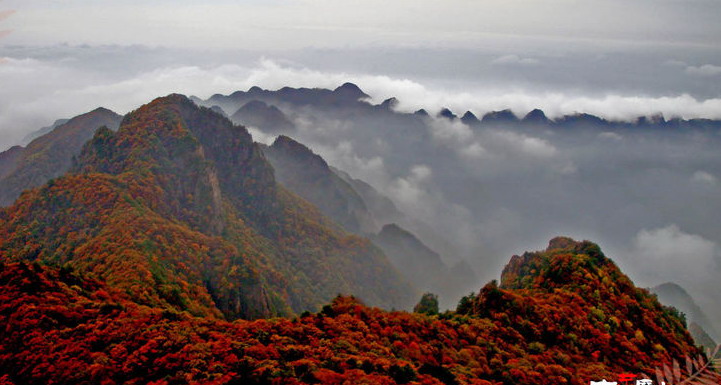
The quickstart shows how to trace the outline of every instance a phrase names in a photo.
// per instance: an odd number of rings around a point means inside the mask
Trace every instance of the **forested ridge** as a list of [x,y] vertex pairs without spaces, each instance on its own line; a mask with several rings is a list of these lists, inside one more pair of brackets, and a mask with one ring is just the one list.
[[[565,242],[565,246],[533,254],[521,265],[513,261],[509,266],[529,271],[522,274],[533,282],[523,288],[505,288],[520,277],[504,274],[510,281],[488,284],[479,292],[463,299],[456,310],[435,315],[387,311],[367,306],[353,297],[338,297],[317,313],[305,313],[293,317],[229,322],[211,317],[195,317],[188,312],[137,304],[125,293],[68,268],[49,267],[39,263],[3,262],[0,267],[0,360],[5,383],[131,383],[174,384],[190,383],[295,384],[301,383],[364,384],[583,384],[603,378],[616,378],[620,373],[651,374],[655,367],[687,354],[699,354],[679,315],[661,305],[648,292],[636,288],[592,242]],[[577,271],[560,283],[558,271]],[[576,290],[584,286],[592,290]]]

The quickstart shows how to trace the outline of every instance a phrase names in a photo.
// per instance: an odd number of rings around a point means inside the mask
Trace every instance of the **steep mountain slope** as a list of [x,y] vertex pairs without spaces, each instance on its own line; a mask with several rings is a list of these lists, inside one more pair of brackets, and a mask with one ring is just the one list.
[[459,304],[459,312],[431,316],[401,312],[387,312],[365,306],[352,298],[338,297],[321,312],[290,319],[227,322],[137,305],[124,293],[71,271],[33,264],[0,262],[0,356],[0,378],[7,383],[21,384],[54,382],[59,384],[104,383],[314,384],[499,384],[516,385],[587,384],[591,381],[617,378],[622,373],[651,373],[655,367],[687,354],[699,354],[680,321],[646,292],[635,288],[591,242],[562,242],[553,242],[547,251],[515,257],[505,275],[508,284],[524,286],[519,289],[502,289],[490,283],[477,296]]
[[396,224],[386,224],[377,235],[371,237],[372,241],[380,247],[388,257],[393,265],[397,267],[412,283],[422,291],[435,293],[439,295],[441,309],[453,308],[459,299],[468,292],[469,285],[477,282],[477,278],[470,267],[466,265],[464,261],[459,262],[451,268],[448,267],[439,254],[427,246],[413,234]]
[[[456,275],[457,281],[476,284],[477,279],[473,270],[459,257],[460,253],[454,245],[425,222],[410,217],[404,213],[386,196],[364,181],[352,177],[344,171],[331,167],[332,171],[351,186],[362,199],[365,204],[375,223],[380,225],[395,223],[412,233],[435,253],[442,255],[450,262],[455,263],[453,267],[466,265],[467,269],[464,274]],[[377,231],[383,230],[380,227]]]
[[381,230],[372,240],[382,248],[396,266],[403,266],[406,274],[413,277],[413,282],[426,282],[427,287],[419,287],[423,290],[440,290],[438,276],[442,276],[446,279],[447,268],[441,259],[440,255],[429,248],[411,233],[402,228],[396,224],[386,224]]
[[8,150],[18,153],[16,160],[9,166],[2,165],[5,159],[0,159],[0,206],[6,206],[12,203],[20,194],[24,190],[40,186],[49,180],[65,173],[71,166],[73,157],[78,155],[84,143],[89,140],[97,129],[103,126],[116,130],[122,117],[111,111],[103,108],[99,108],[93,111],[76,117],[56,127],[49,132],[31,141],[26,147],[21,149],[15,148]]
[[[719,340],[721,336],[719,335],[710,319],[705,313],[697,304],[687,291],[677,284],[669,282],[652,288],[651,291],[657,295],[660,302],[674,307],[685,314],[690,324],[696,323],[696,326],[691,329],[700,332],[693,335],[698,341],[705,340],[709,337],[714,340]],[[704,336],[707,332],[709,334]]]
[[425,292],[431,292],[439,295],[440,309],[454,308],[459,298],[468,293],[470,285],[474,285],[478,280],[472,268],[463,259],[450,267],[443,260],[439,254],[425,244],[412,233],[393,223],[385,225],[377,235],[372,236],[371,240],[381,248],[388,257],[393,265],[397,267],[416,287]]
[[[317,206],[323,214],[340,224],[347,230],[360,235],[370,235],[375,244],[379,245],[391,262],[405,277],[419,289],[440,294],[444,308],[453,307],[458,299],[468,291],[477,280],[472,270],[467,265],[461,273],[454,269],[455,274],[447,267],[440,255],[426,245],[413,234],[393,222],[379,228],[386,220],[400,220],[407,223],[412,223],[395,206],[390,200],[362,181],[355,180],[338,170],[334,170],[319,156],[303,145],[286,136],[280,135],[270,147],[264,147],[264,152],[275,169],[278,181],[295,193]],[[370,202],[370,209],[366,202]]]
[[9,149],[0,153],[0,180],[3,179],[15,169],[19,160],[23,154],[24,148],[19,146],[14,146]]
[[344,227],[348,231],[359,234],[374,232],[377,226],[360,195],[345,181],[336,175],[322,158],[303,145],[286,136],[280,135],[271,146],[265,148],[264,152],[275,170],[277,180],[292,191],[313,204],[325,215]]
[[4,259],[38,260],[53,264],[69,266],[103,280],[127,293],[133,301],[147,305],[188,311],[195,315],[253,318],[288,314],[317,308],[338,293],[352,293],[376,305],[403,307],[411,305],[413,291],[401,278],[382,253],[367,240],[341,232],[310,205],[275,183],[273,169],[246,130],[207,108],[199,108],[182,95],[173,95],[158,99],[127,115],[117,133],[103,128],[85,146],[72,172],[22,196],[14,206],[0,212],[0,256]]

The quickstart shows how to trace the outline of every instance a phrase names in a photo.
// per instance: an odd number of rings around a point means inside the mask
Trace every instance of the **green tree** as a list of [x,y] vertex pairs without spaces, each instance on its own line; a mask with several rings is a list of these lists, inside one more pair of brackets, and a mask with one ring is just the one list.
[[439,313],[439,309],[438,296],[432,293],[424,293],[421,298],[419,302],[415,306],[413,310],[417,313],[421,313],[431,315],[436,315]]

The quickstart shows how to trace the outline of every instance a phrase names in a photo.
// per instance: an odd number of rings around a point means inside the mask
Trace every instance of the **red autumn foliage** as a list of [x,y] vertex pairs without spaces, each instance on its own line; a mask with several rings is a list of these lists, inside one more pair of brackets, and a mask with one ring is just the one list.
[[[680,321],[664,312],[651,296],[635,290],[627,299],[622,291],[600,301],[561,288],[545,291],[538,288],[504,289],[488,284],[467,308],[435,316],[402,312],[389,312],[365,306],[351,297],[339,297],[317,314],[305,314],[299,318],[230,322],[140,305],[129,300],[128,296],[95,280],[83,278],[75,273],[36,264],[8,263],[0,265],[0,361],[0,375],[15,384],[36,383],[114,383],[303,384],[399,384],[586,384],[590,379],[612,378],[624,372],[639,373],[680,354],[697,353]],[[587,271],[588,254],[566,250],[579,267],[595,278],[586,283],[593,286],[616,267],[605,262],[599,271]],[[619,318],[616,329],[611,328],[615,309],[632,312],[636,305],[642,310],[637,316]],[[552,257],[548,252],[537,259]],[[613,303],[621,298],[629,303]]]

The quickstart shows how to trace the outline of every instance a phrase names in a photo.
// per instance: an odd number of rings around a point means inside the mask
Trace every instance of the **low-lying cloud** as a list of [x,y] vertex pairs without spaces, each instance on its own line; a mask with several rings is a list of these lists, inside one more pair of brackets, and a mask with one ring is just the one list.
[[690,74],[700,76],[716,76],[721,75],[721,66],[718,66],[710,64],[707,64],[699,66],[688,66],[685,71]]
[[518,65],[531,66],[539,64],[540,62],[538,59],[532,58],[519,57],[518,55],[513,54],[501,56],[497,58],[492,61],[493,64],[502,65]]
[[[442,85],[426,83],[421,79],[395,77],[343,70],[329,71],[314,70],[291,63],[285,64],[269,59],[263,59],[247,64],[222,64],[184,65],[182,59],[172,64],[162,63],[158,66],[147,65],[124,70],[124,65],[113,66],[92,55],[87,56],[67,54],[45,57],[39,54],[34,57],[4,56],[4,64],[0,68],[0,82],[4,85],[0,92],[0,148],[5,148],[20,141],[23,136],[31,131],[50,124],[56,119],[71,117],[102,105],[123,114],[158,96],[176,92],[207,97],[215,93],[228,93],[257,85],[271,90],[286,86],[334,88],[347,81],[355,82],[372,97],[372,102],[379,103],[386,98],[394,96],[399,98],[398,110],[409,112],[422,108],[434,112],[446,106],[459,113],[469,110],[480,116],[487,112],[509,108],[521,116],[534,108],[541,108],[551,117],[583,112],[617,120],[632,119],[638,116],[662,113],[665,117],[702,118],[721,119],[721,98],[699,99],[688,94],[655,97],[614,93],[598,96],[583,95],[573,91],[561,92],[550,92],[497,85],[478,88],[469,87],[460,91]],[[472,144],[464,151],[470,155],[482,153],[482,145]],[[129,54],[123,57],[132,57],[134,51],[128,50]]]
[[652,229],[643,229],[635,236],[633,253],[635,257],[635,261],[641,272],[639,274],[651,284],[657,284],[672,281],[692,282],[701,278],[715,277],[717,269],[718,245],[714,242],[697,235],[684,232],[677,225],[673,224],[664,227]]

